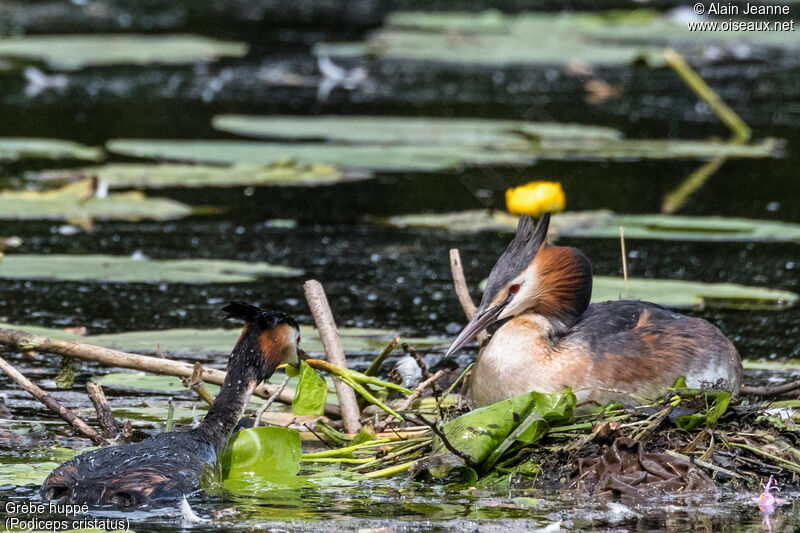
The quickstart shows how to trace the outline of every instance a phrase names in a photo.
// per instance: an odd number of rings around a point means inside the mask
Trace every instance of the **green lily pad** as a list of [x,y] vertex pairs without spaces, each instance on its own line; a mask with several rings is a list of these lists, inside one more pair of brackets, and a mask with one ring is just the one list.
[[[158,347],[163,353],[178,354],[199,353],[229,354],[235,344],[241,329],[179,329],[140,331],[82,336],[62,329],[4,324],[0,323],[1,328],[21,329],[30,333],[67,341],[86,343],[129,352],[154,353]],[[366,328],[340,328],[339,332],[345,351],[349,353],[377,352],[383,349],[397,333],[396,331]],[[316,329],[301,324],[302,347],[305,351],[314,354],[325,353]],[[451,340],[445,337],[412,338],[403,337],[404,341],[420,349],[445,346]]]
[[101,198],[96,196],[86,199],[84,195],[85,189],[83,182],[78,182],[57,190],[47,191],[0,191],[0,219],[38,219],[77,220],[90,219],[113,220],[139,220],[143,219],[162,220],[169,220],[183,217],[191,214],[192,210],[190,206],[174,200],[163,198],[150,198],[138,191],[109,194]]
[[300,470],[301,446],[300,434],[292,429],[277,427],[257,427],[236,432],[231,438],[220,459],[225,488],[232,489],[256,480],[281,480],[296,476]]
[[217,129],[246,136],[300,140],[323,140],[366,145],[470,146],[509,152],[527,153],[538,159],[577,159],[582,158],[623,159],[635,158],[640,159],[706,158],[719,156],[740,157],[769,157],[778,148],[774,140],[748,145],[712,141],[638,140],[621,139],[621,132],[610,128],[582,125],[501,120],[383,117],[288,117],[223,115],[214,118],[213,124]]
[[505,120],[421,117],[328,116],[324,117],[221,115],[214,118],[212,124],[216,129],[248,137],[293,139],[298,140],[325,140],[351,143],[374,144],[412,144],[471,145],[524,151],[529,148],[530,138],[615,139],[621,137],[621,132],[610,128],[598,126]]
[[325,405],[328,395],[328,389],[324,379],[317,374],[316,370],[303,361],[300,366],[299,381],[295,390],[296,394],[292,406],[292,414],[299,416],[319,416],[324,414]]
[[728,283],[707,283],[673,280],[661,280],[634,278],[628,279],[626,296],[623,278],[595,276],[593,280],[592,301],[597,302],[627,298],[648,301],[675,308],[761,309],[767,310],[788,308],[797,301],[798,295],[793,292]]
[[125,139],[108,141],[107,149],[115,154],[144,158],[201,163],[263,165],[284,164],[288,162],[305,165],[323,164],[337,167],[387,171],[435,171],[458,167],[465,164],[521,165],[530,163],[533,155],[525,153],[497,151],[469,146],[449,145],[344,145],[313,143],[273,143],[250,141],[232,141],[152,140]]
[[685,23],[655,12],[642,10],[601,13],[525,13],[517,15],[505,15],[497,11],[487,11],[483,13],[397,12],[389,15],[383,28],[373,33],[366,43],[355,45],[351,43],[320,44],[315,47],[315,54],[341,56],[375,55],[383,58],[470,64],[507,65],[517,64],[556,65],[580,64],[585,65],[625,65],[640,61],[657,66],[664,65],[663,50],[667,45],[686,44],[692,53],[699,44],[748,41],[761,46],[774,46],[797,49],[798,43],[792,32],[688,32]]
[[370,178],[370,174],[363,172],[345,172],[329,165],[317,164],[306,165],[288,162],[271,166],[257,165],[243,165],[224,166],[169,164],[109,164],[101,166],[59,170],[48,170],[26,174],[26,178],[35,181],[72,181],[90,176],[95,177],[108,184],[109,188],[125,188],[152,189],[170,187],[225,187],[248,186],[318,186]]
[[[673,215],[619,215],[609,211],[562,212],[551,219],[550,237],[605,238],[619,238],[619,227],[623,225],[626,239],[652,239],[727,242],[800,242],[800,224],[739,218],[679,216]],[[400,227],[437,227],[457,232],[494,231],[515,232],[518,217],[499,211],[474,210],[439,214],[417,214],[389,217],[387,223]]]
[[[593,276],[592,303],[623,299],[637,299],[675,308],[759,309],[764,310],[774,310],[787,308],[797,302],[799,296],[794,292],[728,283],[708,283],[676,280],[628,278],[626,291],[625,281],[621,278],[601,276]],[[482,291],[485,287],[486,279],[479,284]]]
[[43,61],[51,68],[65,70],[76,70],[91,66],[167,64],[182,64],[213,61],[221,57],[243,57],[249,48],[243,43],[218,41],[204,37],[191,35],[140,35],[128,34],[106,35],[95,34],[73,35],[31,35],[0,38],[0,58],[30,61]]
[[0,486],[5,485],[13,485],[17,486],[32,485],[41,485],[50,473],[61,464],[54,462],[41,462],[39,463],[20,463],[4,464],[0,472]]
[[69,141],[53,139],[31,138],[0,138],[0,161],[16,161],[20,159],[69,159],[91,161],[102,161],[105,156],[103,149],[90,147]]
[[472,411],[446,423],[444,427],[444,433],[450,443],[460,451],[469,456],[473,464],[481,464],[497,448],[516,427],[532,413],[541,418],[546,426],[535,431],[526,431],[520,438],[521,442],[530,444],[545,434],[549,424],[570,421],[577,400],[571,390],[566,389],[562,392],[546,394],[533,391]]
[[285,266],[220,259],[186,259],[182,260],[134,259],[122,256],[100,255],[39,255],[7,254],[0,265],[0,279],[31,279],[96,282],[167,283],[235,283],[256,281],[259,277],[292,277],[302,275],[302,270]]

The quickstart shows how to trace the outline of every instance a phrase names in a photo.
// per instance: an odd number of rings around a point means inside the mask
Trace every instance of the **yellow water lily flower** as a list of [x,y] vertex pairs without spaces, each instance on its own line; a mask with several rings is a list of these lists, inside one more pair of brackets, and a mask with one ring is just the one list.
[[535,181],[518,187],[506,189],[506,205],[509,212],[515,215],[525,214],[536,217],[548,211],[560,212],[565,209],[565,194],[560,182],[540,181]]

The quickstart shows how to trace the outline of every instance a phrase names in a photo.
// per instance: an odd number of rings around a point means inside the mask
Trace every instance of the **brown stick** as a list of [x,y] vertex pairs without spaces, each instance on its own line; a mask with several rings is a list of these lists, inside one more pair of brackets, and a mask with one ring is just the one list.
[[88,395],[94,406],[103,437],[108,439],[116,437],[120,433],[120,429],[113,415],[103,390],[100,385],[90,381],[86,383]]
[[794,391],[800,389],[800,380],[794,381],[779,385],[768,387],[740,386],[740,393],[749,396],[755,396],[770,397]]
[[400,404],[396,410],[401,413],[410,407],[413,402],[428,388],[434,385],[435,382],[445,374],[444,370],[439,370],[434,374],[430,375],[425,381],[421,382],[407,398]]
[[60,404],[50,395],[29,380],[13,366],[0,356],[0,369],[10,376],[15,382],[34,397],[81,433],[87,437],[96,445],[101,446],[109,444],[104,438],[68,409]]
[[[326,296],[322,285],[316,280],[307,280],[304,285],[305,296],[313,316],[329,362],[340,368],[348,368],[340,337]],[[354,391],[346,384],[338,380],[334,380],[334,385],[338,398],[345,430],[349,433],[357,433],[361,430],[360,417],[360,412]]]
[[[453,278],[454,288],[456,295],[468,320],[472,319],[476,313],[477,309],[472,300],[465,277],[459,250],[454,248],[449,250],[450,260],[451,274]],[[486,331],[481,331],[475,336],[479,345],[483,344],[488,335]]]
[[204,370],[202,363],[195,361],[192,375],[187,378],[181,378],[182,383],[188,388],[196,393],[206,404],[211,405],[213,404],[215,398],[203,385],[202,377]]
[[260,426],[262,417],[266,411],[268,409],[288,383],[291,377],[287,374],[277,390],[273,394],[257,411],[254,419],[254,423],[253,427],[257,427]]
[[[0,343],[22,351],[35,350],[41,353],[48,353],[97,362],[107,365],[178,377],[191,377],[195,367],[191,364],[179,361],[123,352],[87,344],[57,340],[19,330],[0,328]],[[226,373],[220,370],[205,368],[202,376],[203,382],[219,385],[223,384]],[[265,384],[256,388],[253,394],[267,400],[278,387],[272,384]],[[276,400],[282,403],[291,404],[294,398],[294,391],[286,388]],[[334,416],[339,416],[339,407],[331,404],[326,404],[325,413]]]

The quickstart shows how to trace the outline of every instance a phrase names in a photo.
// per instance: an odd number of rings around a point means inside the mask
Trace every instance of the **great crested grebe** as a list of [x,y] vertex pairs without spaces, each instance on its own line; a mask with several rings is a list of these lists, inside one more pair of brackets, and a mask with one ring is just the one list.
[[547,245],[546,238],[551,214],[545,212],[537,226],[528,215],[520,217],[515,237],[492,269],[479,308],[448,350],[447,356],[456,352],[490,324],[508,318],[481,350],[472,372],[470,391],[474,405],[480,407],[530,391],[555,392],[569,385],[575,392],[579,403],[603,404],[616,400],[631,404],[642,398],[657,398],[680,376],[685,376],[689,387],[712,386],[738,392],[741,382],[742,367],[739,354],[731,342],[714,326],[702,319],[678,314],[656,304],[634,300],[609,301],[590,305],[592,286],[591,264],[584,254],[575,248]]
[[222,309],[231,317],[244,319],[245,325],[229,359],[226,377],[218,395],[202,422],[194,429],[160,434],[136,443],[109,447],[83,453],[65,462],[51,473],[42,485],[40,492],[43,499],[75,504],[106,505],[129,508],[152,504],[169,503],[199,490],[202,479],[214,470],[218,455],[225,446],[255,387],[271,376],[280,363],[297,364],[300,335],[297,320],[283,312],[263,310],[241,302],[233,302]]

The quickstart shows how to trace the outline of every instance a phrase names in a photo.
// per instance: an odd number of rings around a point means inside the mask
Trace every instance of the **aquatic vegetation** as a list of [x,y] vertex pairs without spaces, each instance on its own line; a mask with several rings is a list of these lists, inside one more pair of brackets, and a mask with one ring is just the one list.
[[[563,212],[551,222],[551,232],[555,237],[594,238],[619,238],[619,227],[624,226],[626,237],[630,239],[648,239],[715,242],[800,242],[800,224],[767,220],[714,216],[687,216],[652,214],[641,215],[613,213],[607,210],[577,212]],[[500,231],[513,232],[517,224],[517,217],[499,211],[469,210],[457,212],[430,214],[410,214],[390,217],[384,221],[397,227],[435,227],[457,232]]]
[[165,64],[180,64],[212,61],[221,57],[239,57],[245,55],[248,48],[244,43],[218,41],[200,36],[184,35],[79,35],[31,35],[0,38],[0,58],[32,62],[43,61],[51,68],[65,70],[77,70],[91,66]]
[[232,283],[253,281],[261,277],[294,277],[302,274],[302,270],[285,266],[220,259],[194,259],[178,260],[154,259],[104,255],[65,255],[53,254],[44,256],[23,254],[6,255],[0,270],[0,278],[11,279],[40,279],[97,282],[110,281],[148,283],[206,283],[221,282]]
[[192,207],[177,201],[165,198],[151,198],[138,191],[98,194],[93,180],[83,180],[68,184],[58,189],[40,191],[24,190],[20,191],[10,190],[0,191],[0,219],[42,220],[47,219],[64,220],[90,226],[92,220],[170,220],[185,217],[192,213]]

